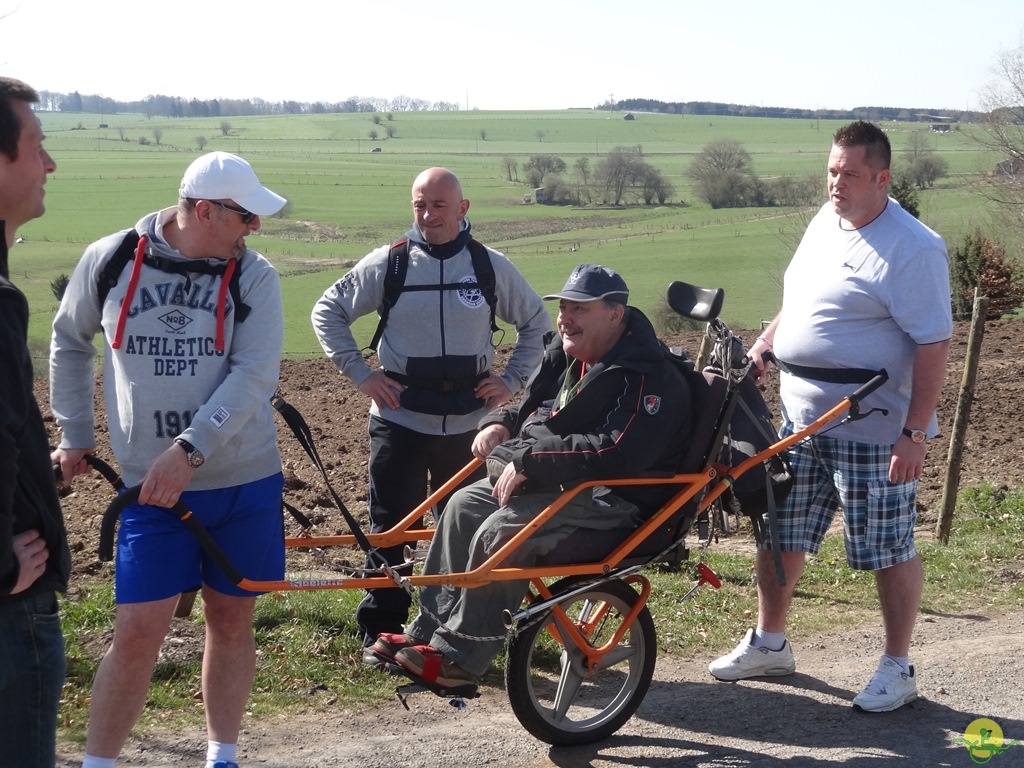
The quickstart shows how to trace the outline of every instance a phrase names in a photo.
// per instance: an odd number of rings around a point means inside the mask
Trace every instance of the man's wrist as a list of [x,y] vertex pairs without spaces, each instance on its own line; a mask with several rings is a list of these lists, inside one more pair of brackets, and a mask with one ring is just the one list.
[[904,426],[902,430],[902,434],[907,437],[913,442],[919,444],[927,443],[927,436],[924,430],[914,429]]
[[197,469],[202,466],[205,461],[205,456],[188,441],[179,437],[174,439],[174,443],[183,449],[187,460],[189,464],[193,469]]

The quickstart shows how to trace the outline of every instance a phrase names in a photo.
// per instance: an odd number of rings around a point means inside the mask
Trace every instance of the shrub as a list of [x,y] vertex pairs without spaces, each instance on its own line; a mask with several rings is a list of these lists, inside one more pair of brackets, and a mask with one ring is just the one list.
[[705,325],[701,322],[682,316],[670,307],[666,298],[662,297],[652,313],[651,320],[658,334],[664,336],[670,336],[688,332],[701,330]]
[[919,212],[918,195],[911,178],[904,174],[899,174],[889,186],[889,193],[901,206],[906,211],[916,218],[919,218]]
[[1024,277],[1019,266],[1007,259],[1006,251],[1003,245],[984,236],[978,228],[964,237],[961,243],[955,247],[950,255],[950,272],[953,315],[958,318],[964,319],[972,317],[975,287],[980,287],[989,300],[986,319],[997,319],[1003,315],[1016,311],[1024,302]]
[[575,192],[572,186],[565,181],[558,173],[550,172],[544,175],[541,184],[544,190],[545,203],[550,204],[557,204],[561,205],[577,203]]
[[58,301],[62,300],[69,282],[69,275],[62,273],[50,282],[50,287],[53,294]]

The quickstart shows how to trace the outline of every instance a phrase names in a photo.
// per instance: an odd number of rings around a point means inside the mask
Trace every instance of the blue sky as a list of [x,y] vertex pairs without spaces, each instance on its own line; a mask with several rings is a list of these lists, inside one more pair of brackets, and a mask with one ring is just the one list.
[[1019,0],[975,0],[970,3],[863,0],[855,5],[806,0],[692,2],[688,0],[549,0],[542,2],[367,0],[209,0],[199,3],[140,0],[0,0],[0,74],[20,78],[40,90],[101,94],[125,101],[157,93],[192,98],[251,98],[337,102],[352,96],[392,98],[400,95],[482,109],[554,109],[595,106],[612,98],[642,97],[670,101],[707,100],[767,106],[844,109],[863,106],[976,109],[1000,51],[1024,45],[1024,4]]

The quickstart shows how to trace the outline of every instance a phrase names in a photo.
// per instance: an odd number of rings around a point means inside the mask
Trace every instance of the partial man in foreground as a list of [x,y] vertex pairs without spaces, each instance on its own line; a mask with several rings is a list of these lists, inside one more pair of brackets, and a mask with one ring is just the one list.
[[0,763],[21,768],[51,768],[55,765],[57,713],[65,676],[64,640],[59,619],[57,595],[66,589],[70,568],[70,554],[50,456],[48,439],[33,389],[34,373],[27,343],[29,308],[25,296],[10,281],[8,254],[18,229],[25,223],[43,215],[46,178],[57,166],[43,146],[44,134],[31,105],[40,101],[37,92],[22,81],[0,76],[0,360],[4,361],[0,375],[0,755]]
[[230,153],[214,152],[199,157],[185,170],[176,205],[144,216],[133,228],[115,233],[89,246],[74,272],[54,322],[51,352],[51,404],[63,437],[54,456],[68,480],[85,471],[84,456],[94,449],[93,382],[94,336],[102,332],[105,341],[103,382],[110,441],[127,485],[142,485],[138,500],[124,508],[118,533],[115,576],[117,610],[114,636],[93,683],[84,768],[112,768],[146,701],[152,671],[180,593],[201,588],[206,634],[201,678],[208,733],[207,768],[236,768],[236,743],[255,673],[256,654],[252,623],[256,594],[237,588],[200,548],[194,536],[167,509],[183,501],[240,570],[253,579],[274,580],[284,577],[284,549],[281,498],[283,483],[271,398],[277,386],[283,335],[283,315],[278,273],[263,256],[247,247],[245,238],[287,201],[262,185],[248,162]]
[[843,424],[790,449],[796,485],[778,513],[785,585],[779,585],[772,553],[763,549],[757,554],[758,621],[734,651],[709,665],[711,675],[726,681],[794,673],[795,662],[784,624],[807,554],[816,554],[838,508],[843,509],[845,546],[850,567],[874,572],[884,625],[884,652],[870,681],[852,702],[857,709],[869,712],[893,711],[918,697],[917,675],[908,655],[923,585],[923,571],[914,543],[917,486],[931,437],[938,433],[936,407],[941,393],[952,330],[948,256],[941,238],[901,208],[887,193],[892,149],[885,133],[874,124],[858,121],[841,128],[834,136],[826,173],[830,199],[811,222],[787,270],[781,312],[748,351],[764,377],[772,351],[781,371],[782,436],[807,426],[880,368],[888,371],[890,381],[863,402],[864,419]]

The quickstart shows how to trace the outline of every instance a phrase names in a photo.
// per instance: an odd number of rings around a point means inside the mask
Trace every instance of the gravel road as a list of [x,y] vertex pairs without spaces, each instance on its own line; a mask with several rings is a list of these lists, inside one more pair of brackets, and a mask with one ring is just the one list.
[[[920,699],[896,712],[864,715],[849,704],[875,667],[881,627],[872,625],[796,644],[798,671],[794,676],[729,684],[715,681],[706,672],[707,657],[659,659],[652,687],[634,718],[609,740],[584,747],[552,748],[527,734],[512,714],[502,689],[484,689],[482,696],[460,711],[430,693],[412,696],[409,713],[396,701],[359,713],[345,711],[250,723],[242,740],[242,767],[317,768],[324,766],[359,766],[363,768],[451,768],[459,766],[501,766],[505,768],[661,768],[818,767],[875,768],[882,766],[974,766],[967,746],[956,741],[978,717],[996,721],[1007,742],[1024,738],[1024,609],[1003,615],[926,614],[919,618],[912,658],[918,669]],[[201,730],[143,734],[130,740],[119,766],[200,766],[206,743]],[[1024,767],[1024,746],[1014,746],[997,755],[986,755],[992,768]],[[79,765],[72,749],[57,764],[63,768]]]

